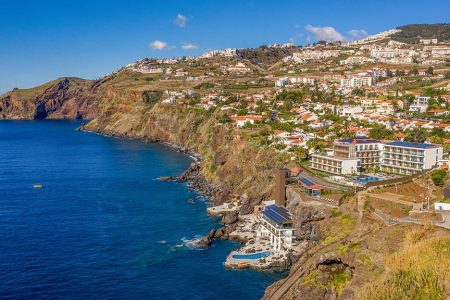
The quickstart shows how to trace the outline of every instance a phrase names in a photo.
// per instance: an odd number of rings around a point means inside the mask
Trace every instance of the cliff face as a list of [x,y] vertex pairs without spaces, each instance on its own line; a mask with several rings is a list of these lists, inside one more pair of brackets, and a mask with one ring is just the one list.
[[220,201],[238,199],[241,194],[247,193],[250,207],[270,195],[272,186],[272,169],[281,166],[286,159],[283,155],[277,154],[272,150],[249,143],[245,135],[238,135],[231,124],[218,124],[225,112],[219,111],[207,111],[183,106],[169,105],[148,101],[148,92],[162,88],[141,79],[134,73],[120,71],[97,81],[92,81],[73,78],[62,78],[34,88],[25,90],[16,89],[0,97],[0,119],[42,119],[46,118],[63,119],[73,119],[77,118],[92,119],[83,129],[110,135],[171,143],[200,154],[203,158],[200,171],[206,182],[214,184],[216,190],[220,190]]
[[88,119],[92,118],[96,115],[98,102],[97,95],[91,90],[92,81],[75,78],[62,78],[31,89],[15,89],[1,96],[0,97],[0,119],[42,119],[46,118],[63,119]]
[[201,173],[208,182],[212,182],[221,190],[220,199],[213,199],[218,202],[230,199],[237,199],[243,193],[248,193],[250,204],[256,204],[262,199],[270,195],[272,184],[272,169],[281,165],[285,158],[269,149],[258,147],[249,143],[244,136],[237,134],[231,124],[218,124],[224,112],[218,111],[207,111],[184,107],[160,104],[150,105],[145,102],[143,93],[135,91],[125,91],[109,87],[100,103],[97,117],[87,124],[84,129],[110,135],[142,139],[152,141],[161,141],[175,144],[200,154],[203,158],[201,165]]

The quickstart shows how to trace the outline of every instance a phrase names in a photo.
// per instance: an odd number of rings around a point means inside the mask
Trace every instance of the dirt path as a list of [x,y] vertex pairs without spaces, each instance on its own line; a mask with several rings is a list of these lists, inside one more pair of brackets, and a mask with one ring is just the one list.
[[358,224],[359,226],[362,222],[362,220],[364,212],[364,207],[365,203],[367,200],[367,191],[362,191],[357,194],[357,198],[358,216]]

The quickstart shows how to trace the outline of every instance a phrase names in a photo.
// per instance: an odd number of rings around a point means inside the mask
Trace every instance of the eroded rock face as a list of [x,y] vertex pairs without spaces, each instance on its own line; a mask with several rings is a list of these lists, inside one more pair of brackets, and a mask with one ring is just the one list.
[[93,81],[74,78],[62,78],[32,89],[23,90],[19,89],[15,89],[7,93],[0,97],[0,119],[43,119],[47,118],[56,119],[91,119],[97,116],[99,99],[101,93],[94,93],[92,90]]
[[325,208],[315,206],[311,206],[299,204],[293,213],[293,220],[296,231],[297,238],[300,240],[304,240],[311,241],[315,242],[320,241],[321,237],[320,231],[319,222],[330,216],[328,210]]
[[222,217],[221,223],[224,225],[227,225],[236,223],[238,220],[239,212],[235,211],[227,213]]

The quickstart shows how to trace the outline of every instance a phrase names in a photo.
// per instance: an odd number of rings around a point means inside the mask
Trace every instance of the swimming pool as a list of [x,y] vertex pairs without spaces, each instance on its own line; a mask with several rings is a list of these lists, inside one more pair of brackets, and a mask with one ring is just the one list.
[[259,259],[267,257],[271,255],[273,253],[270,251],[263,251],[265,252],[261,252],[249,254],[236,254],[232,255],[232,258],[237,259]]
[[377,181],[381,180],[380,178],[372,176],[367,176],[369,177],[360,177],[356,178],[357,181],[363,183],[367,183],[373,181]]

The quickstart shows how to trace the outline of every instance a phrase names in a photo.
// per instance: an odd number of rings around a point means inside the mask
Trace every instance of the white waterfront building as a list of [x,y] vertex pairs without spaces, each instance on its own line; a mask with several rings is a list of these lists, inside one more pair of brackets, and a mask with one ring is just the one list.
[[292,226],[292,219],[291,215],[287,209],[283,207],[279,206],[275,204],[267,205],[262,212],[260,219],[260,224],[257,231],[257,237],[263,237],[268,238],[275,251],[284,250],[291,248],[295,242],[294,229]]

